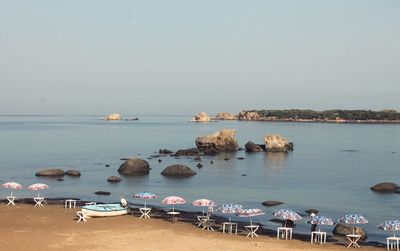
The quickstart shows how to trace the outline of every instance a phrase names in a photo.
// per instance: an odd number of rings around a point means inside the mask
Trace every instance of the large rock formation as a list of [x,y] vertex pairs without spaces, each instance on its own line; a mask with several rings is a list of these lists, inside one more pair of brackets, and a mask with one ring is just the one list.
[[199,150],[204,152],[206,154],[210,153],[210,152],[229,151],[234,151],[238,150],[238,144],[235,138],[236,130],[234,129],[226,129],[219,131],[209,135],[198,137],[195,141],[196,145]]
[[261,117],[257,112],[253,111],[242,111],[237,115],[237,119],[240,120],[260,120]]
[[394,192],[400,187],[397,184],[389,182],[384,182],[377,184],[369,188],[373,191],[376,192],[385,193],[389,193]]
[[237,119],[236,115],[230,114],[232,113],[224,112],[219,112],[216,116],[215,118],[218,120],[233,120]]
[[138,158],[134,158],[126,161],[119,167],[118,172],[122,174],[129,175],[142,175],[149,174],[150,168],[149,163],[146,161]]
[[364,229],[363,229],[359,227],[355,227],[347,225],[340,223],[338,223],[335,227],[333,231],[333,234],[345,236],[345,235],[352,234],[354,228],[354,233],[360,235],[361,235],[361,239],[367,239],[368,236],[367,235]]
[[177,164],[166,167],[161,173],[162,175],[167,176],[178,176],[176,177],[183,176],[192,176],[197,174],[197,173],[188,167],[183,165],[182,165]]
[[112,113],[114,114],[109,114],[104,117],[104,120],[109,121],[118,121],[122,119],[122,116],[121,115],[117,113]]
[[249,152],[260,152],[264,151],[264,149],[258,145],[251,141],[248,141],[245,145],[246,151]]
[[53,177],[57,177],[64,176],[64,170],[63,170],[59,168],[53,168],[49,169],[44,169],[37,172],[36,173],[35,175],[38,176]]
[[205,112],[200,112],[199,114],[194,116],[195,117],[192,117],[191,121],[194,122],[210,122],[211,120],[210,116]]
[[287,142],[289,141],[285,138],[279,135],[268,135],[268,134],[264,136],[265,147],[266,151],[271,152],[286,152],[290,150],[293,150],[293,143]]

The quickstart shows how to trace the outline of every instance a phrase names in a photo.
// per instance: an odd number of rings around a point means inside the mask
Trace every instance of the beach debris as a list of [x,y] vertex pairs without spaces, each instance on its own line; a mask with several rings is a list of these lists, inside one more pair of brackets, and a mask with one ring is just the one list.
[[257,144],[253,143],[255,142],[249,141],[245,144],[246,151],[249,152],[261,152],[265,150]]
[[79,171],[75,170],[68,170],[65,172],[65,176],[66,175],[74,177],[80,177],[81,175],[81,173]]
[[161,172],[162,175],[167,176],[172,176],[183,177],[196,175],[197,173],[190,168],[186,166],[178,164],[174,164],[167,167]]
[[144,175],[149,174],[150,168],[149,163],[146,161],[142,159],[137,158],[133,158],[133,159],[126,160],[119,168],[118,171],[120,174],[129,175]]
[[286,138],[280,135],[274,134],[266,134],[264,137],[265,146],[265,150],[269,152],[286,152],[290,150],[293,150],[293,143],[289,142],[288,141]]
[[111,193],[106,191],[98,191],[94,192],[94,194],[99,195],[103,195],[108,196],[106,195],[111,195]]
[[369,188],[372,190],[372,191],[382,193],[391,193],[396,191],[400,187],[396,184],[391,182],[381,182],[383,183],[379,183]]
[[189,121],[194,122],[210,122],[211,120],[210,116],[205,112],[199,112],[197,115],[193,116],[191,120]]
[[238,150],[238,144],[235,138],[236,133],[236,129],[223,129],[212,134],[198,137],[196,138],[195,143],[198,149],[208,155],[214,155],[219,152],[224,151],[234,151]]
[[36,176],[53,177],[57,177],[64,176],[65,173],[64,170],[63,170],[59,168],[52,168],[48,169],[44,169],[39,171],[35,173]]
[[121,181],[122,179],[120,177],[116,176],[111,176],[107,178],[107,181],[112,183],[116,183]]
[[265,206],[270,207],[279,205],[284,204],[283,202],[271,200],[266,201],[262,202],[262,205]]

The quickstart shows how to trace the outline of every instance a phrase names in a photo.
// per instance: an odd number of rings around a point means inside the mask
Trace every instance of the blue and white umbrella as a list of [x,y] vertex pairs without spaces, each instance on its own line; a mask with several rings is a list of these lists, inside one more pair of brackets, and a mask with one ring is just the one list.
[[383,230],[386,231],[392,231],[393,233],[394,238],[395,236],[395,231],[399,231],[400,229],[400,221],[398,220],[388,220],[383,223],[377,226],[378,228]]
[[[367,224],[368,222],[368,220],[363,216],[359,214],[355,213],[350,213],[352,214],[347,214],[339,219],[338,221],[342,223],[349,224]],[[355,229],[353,226],[353,235],[355,230]]]
[[[218,209],[217,207],[216,211],[224,214],[236,214],[243,210],[243,206],[239,204],[231,203],[227,204],[222,204]],[[231,217],[229,217],[229,221],[231,221]]]
[[151,199],[159,197],[155,194],[150,192],[139,192],[141,193],[134,194],[133,197],[136,198],[144,199],[144,206],[146,209],[146,199]]
[[308,219],[307,223],[315,225],[333,225],[335,224],[333,220],[330,218],[323,216],[316,216],[312,217],[309,221]]
[[249,217],[250,219],[250,225],[252,225],[252,221],[251,217],[263,215],[266,213],[262,211],[263,210],[256,208],[252,208],[254,209],[244,209],[238,212],[237,215],[237,216],[242,217]]
[[285,221],[285,225],[286,227],[287,220],[298,221],[302,219],[302,217],[298,214],[295,212],[291,210],[285,209],[280,209],[273,212],[273,215],[278,218],[286,220]]

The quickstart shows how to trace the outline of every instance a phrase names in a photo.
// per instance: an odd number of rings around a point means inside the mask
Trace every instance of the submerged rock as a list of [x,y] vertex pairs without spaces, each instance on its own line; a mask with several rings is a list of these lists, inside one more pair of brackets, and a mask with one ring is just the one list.
[[251,141],[248,141],[245,145],[246,151],[249,152],[260,152],[264,151],[260,146]]
[[35,173],[36,176],[53,177],[57,177],[64,176],[65,173],[64,170],[63,170],[59,168],[53,168],[49,169],[44,169],[39,171]]
[[112,193],[105,191],[98,191],[93,194],[100,195],[109,195]]
[[150,168],[149,163],[146,161],[142,159],[136,158],[132,159],[130,159],[126,161],[119,167],[118,172],[122,174],[129,175],[144,175],[149,174]]
[[198,156],[199,154],[199,150],[196,148],[191,148],[189,149],[183,149],[179,150],[172,155],[172,156],[176,157],[183,156]]
[[167,176],[192,176],[198,174],[190,168],[186,166],[178,164],[177,164],[166,167],[161,173],[162,175]]
[[197,148],[201,151],[203,151],[206,155],[208,152],[231,151],[236,151],[238,148],[238,144],[235,138],[236,133],[236,129],[226,129],[219,131],[209,135],[203,136],[198,137],[195,141]]
[[202,168],[204,166],[200,163],[199,162],[196,166],[199,168]]
[[394,192],[399,189],[399,186],[397,184],[389,182],[381,182],[383,183],[379,183],[369,188],[372,190],[372,191],[382,193],[389,193]]
[[79,171],[75,170],[68,170],[65,172],[65,176],[66,175],[74,177],[80,177],[81,175],[81,173]]
[[308,209],[304,211],[309,215],[314,214],[318,214],[319,212],[319,210],[315,209]]
[[111,176],[107,178],[107,181],[112,183],[116,183],[121,181],[121,178],[116,176]]
[[345,235],[352,234],[354,228],[354,233],[360,235],[361,235],[361,239],[367,239],[368,236],[363,228],[346,225],[347,224],[338,223],[333,230],[333,234],[345,236]]
[[205,112],[200,112],[199,114],[194,116],[195,117],[192,117],[191,121],[194,122],[210,122],[211,120],[210,116]]
[[159,152],[159,154],[173,154],[173,151],[166,149],[160,149]]
[[268,134],[264,136],[264,139],[266,151],[271,152],[286,152],[290,150],[293,150],[293,143],[287,142],[289,141],[285,138],[279,135],[270,135]]
[[266,201],[262,202],[262,205],[270,207],[279,205],[284,204],[283,202],[270,200],[271,201]]

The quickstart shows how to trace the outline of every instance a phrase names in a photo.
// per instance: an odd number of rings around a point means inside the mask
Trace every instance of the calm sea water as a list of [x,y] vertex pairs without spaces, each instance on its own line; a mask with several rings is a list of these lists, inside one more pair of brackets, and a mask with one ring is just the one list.
[[[50,189],[41,192],[47,197],[79,197],[87,200],[108,201],[118,201],[121,196],[133,201],[132,194],[142,191],[152,191],[160,196],[179,195],[190,201],[200,198],[210,198],[221,204],[227,202],[240,203],[249,208],[257,207],[265,210],[266,214],[252,219],[264,224],[266,228],[276,228],[276,224],[269,221],[272,217],[272,211],[279,208],[289,208],[299,212],[312,208],[320,209],[320,214],[336,219],[349,212],[361,213],[370,220],[366,226],[370,240],[382,241],[386,233],[376,228],[378,224],[388,219],[400,219],[400,194],[376,194],[369,190],[370,186],[383,181],[399,182],[400,172],[400,125],[368,125],[254,122],[224,121],[204,124],[188,122],[189,118],[184,116],[168,117],[144,116],[138,121],[106,122],[95,116],[0,116],[0,182],[16,181],[26,186],[40,181],[49,185]],[[279,133],[295,143],[295,150],[288,154],[255,153],[249,154],[243,151],[211,157],[203,157],[203,168],[198,169],[192,159],[163,157],[160,164],[156,158],[148,160],[152,169],[150,175],[139,177],[122,177],[123,181],[117,184],[110,184],[105,180],[112,175],[118,175],[117,170],[121,162],[120,157],[137,156],[146,159],[162,148],[174,150],[195,147],[194,141],[197,136],[208,134],[224,128],[237,129],[237,140],[242,147],[249,139],[262,144],[264,133]],[[80,170],[83,175],[79,178],[66,177],[62,182],[53,179],[39,178],[34,175],[37,170],[50,167],[70,168]],[[160,173],[166,166],[177,163],[185,164],[197,171],[198,175],[185,179],[172,179],[163,177]],[[280,200],[286,204],[271,208],[262,207],[261,202],[267,200]],[[307,232],[311,226],[303,222],[296,227],[295,232]],[[20,197],[30,197],[35,193],[25,190],[15,192]],[[111,196],[99,196],[92,194],[100,189],[111,192]],[[195,211],[200,210],[187,205],[180,208]],[[154,199],[149,204],[160,205],[160,199]],[[10,192],[1,188],[1,198]],[[325,226],[325,230],[330,231],[333,227]],[[243,161],[236,158],[245,157]],[[225,161],[225,156],[231,160]]]

